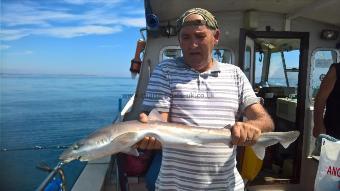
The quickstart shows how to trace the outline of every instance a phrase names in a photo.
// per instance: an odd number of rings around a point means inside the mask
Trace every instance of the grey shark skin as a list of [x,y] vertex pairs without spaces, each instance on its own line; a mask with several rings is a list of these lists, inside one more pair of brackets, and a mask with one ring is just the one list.
[[[170,146],[174,147],[193,146],[197,146],[209,144],[230,145],[231,139],[231,133],[229,129],[225,128],[220,129],[197,127],[174,123],[161,122],[160,117],[157,111],[153,110],[150,114],[148,123],[143,123],[136,120],[117,123],[96,131],[86,138],[79,141],[63,152],[59,158],[62,162],[66,163],[77,159],[81,161],[89,161],[121,152],[133,155],[138,156],[138,151],[134,148],[131,147],[146,136],[154,137],[161,142],[163,147]],[[262,133],[257,142],[252,147],[258,158],[263,159],[265,154],[265,148],[272,145],[279,143],[286,148],[299,137],[299,131],[290,131],[288,132],[274,132]]]

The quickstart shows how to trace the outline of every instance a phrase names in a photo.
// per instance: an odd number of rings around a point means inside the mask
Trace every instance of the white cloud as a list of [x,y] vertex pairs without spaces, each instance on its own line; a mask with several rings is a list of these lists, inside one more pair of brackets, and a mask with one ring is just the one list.
[[135,14],[132,16],[120,15],[110,9],[100,8],[102,9],[95,9],[87,12],[82,15],[81,14],[81,19],[84,23],[88,24],[105,25],[113,25],[118,24],[123,26],[134,27],[145,27],[145,22],[144,13],[142,14]]
[[3,44],[0,44],[0,50],[5,50],[10,48],[11,46]]
[[17,40],[26,36],[34,35],[38,35],[54,37],[61,38],[70,38],[89,35],[104,35],[113,34],[122,31],[122,27],[120,26],[108,27],[104,26],[88,25],[87,26],[65,27],[56,27],[37,29],[32,30],[28,29],[16,30],[2,30],[0,33],[0,40],[6,41]]
[[10,27],[16,26],[27,25],[34,25],[42,27],[51,26],[50,22],[57,21],[64,21],[68,20],[69,21],[73,21],[77,19],[77,15],[71,14],[64,10],[48,10],[37,7],[25,5],[26,4],[10,4],[12,5],[4,6],[3,16],[1,18],[1,22]]
[[[24,37],[32,35],[43,35],[62,38],[69,38],[88,35],[99,35],[112,34],[124,30],[124,27],[145,27],[145,22],[144,15],[142,10],[137,11],[134,15],[130,13],[126,14],[126,9],[132,9],[131,3],[125,1],[127,5],[124,4],[122,0],[64,0],[64,3],[57,1],[53,3],[48,3],[54,1],[37,1],[33,2],[29,1],[24,1],[19,3],[15,2],[11,2],[3,3],[2,17],[0,17],[2,28],[0,32],[0,39],[6,41],[17,40]],[[102,4],[97,6],[93,4]]]
[[97,47],[102,48],[118,48],[122,46],[118,44],[113,45],[109,44],[110,45],[100,45]]
[[16,56],[22,56],[29,55],[33,54],[33,51],[29,50],[22,50],[24,51],[12,52],[8,53],[8,54]]
[[79,5],[92,3],[93,4],[117,4],[123,1],[121,0],[64,0],[64,2],[71,4],[75,4]]
[[77,15],[72,13],[70,9],[60,8],[52,6],[49,7],[40,5],[35,2],[24,1],[20,3],[15,2],[13,3],[3,3],[2,8],[2,16],[0,20],[4,25],[9,27],[25,25],[35,25],[40,27],[51,26],[50,22],[57,21],[73,21],[77,19]]
[[27,50],[25,51],[23,51],[22,54],[24,55],[28,55],[33,54],[33,51]]
[[29,36],[31,34],[30,30],[24,29],[4,29],[0,30],[0,40],[6,41],[17,40],[26,36]]
[[[114,16],[99,16],[87,15],[89,16],[85,19],[84,19],[86,24],[106,25],[113,25],[118,24],[123,26],[132,27],[145,27],[146,25],[145,20],[143,17],[137,18],[122,17]],[[92,17],[96,17],[98,19],[91,19]]]
[[137,27],[144,27],[146,26],[146,22],[144,18],[122,18],[120,24],[128,26]]
[[110,27],[101,26],[89,25],[89,26],[69,27],[61,27],[57,28],[43,29],[38,30],[33,34],[39,34],[49,36],[64,38],[69,38],[82,36],[89,35],[103,35],[116,33],[121,31],[122,30],[120,26]]

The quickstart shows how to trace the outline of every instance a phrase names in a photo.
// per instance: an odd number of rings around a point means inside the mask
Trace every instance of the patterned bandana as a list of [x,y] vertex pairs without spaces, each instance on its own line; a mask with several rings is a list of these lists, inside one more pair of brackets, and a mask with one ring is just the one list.
[[[188,10],[182,15],[181,15],[177,21],[177,31],[181,31],[180,30],[183,26],[187,26],[189,25],[194,26],[205,25],[209,28],[214,30],[219,28],[216,20],[214,16],[208,11],[204,9],[200,8],[193,8]],[[203,17],[204,20],[185,21],[186,18],[193,14],[197,14]]]

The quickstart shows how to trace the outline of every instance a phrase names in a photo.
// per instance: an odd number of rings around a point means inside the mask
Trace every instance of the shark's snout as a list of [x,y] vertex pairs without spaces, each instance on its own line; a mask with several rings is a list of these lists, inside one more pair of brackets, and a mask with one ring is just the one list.
[[65,163],[67,163],[77,159],[80,159],[81,157],[79,150],[80,149],[80,145],[76,143],[77,144],[75,144],[71,146],[67,149],[59,156],[59,160]]

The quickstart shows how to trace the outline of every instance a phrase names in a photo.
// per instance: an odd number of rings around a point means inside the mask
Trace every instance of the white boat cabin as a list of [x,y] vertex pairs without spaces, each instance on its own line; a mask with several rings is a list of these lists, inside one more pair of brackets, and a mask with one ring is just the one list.
[[[170,0],[166,1],[152,0],[145,0],[146,17],[148,24],[146,31],[146,46],[143,54],[142,65],[133,107],[127,119],[134,119],[141,111],[142,100],[151,72],[160,61],[181,56],[181,51],[179,46],[175,27],[177,18],[188,9],[195,7],[207,9],[215,15],[221,31],[221,38],[212,56],[217,60],[239,66],[247,76],[258,96],[264,98],[264,106],[274,120],[277,131],[299,130],[301,134],[300,138],[286,150],[278,145],[268,148],[260,173],[251,181],[247,183],[247,190],[313,190],[318,161],[311,158],[311,153],[314,148],[314,139],[311,134],[313,126],[313,113],[314,97],[319,88],[322,79],[331,64],[340,61],[340,40],[339,36],[340,28],[340,1],[336,0],[216,0],[209,1],[203,0]],[[238,164],[241,172],[244,152],[240,151]]]
[[[134,100],[129,102],[122,112],[122,119],[127,120],[136,119],[142,110],[143,96],[152,71],[162,60],[182,56],[176,33],[176,19],[188,9],[196,7],[207,9],[215,15],[221,31],[221,38],[212,56],[219,61],[239,66],[247,76],[258,96],[264,98],[264,106],[275,122],[275,131],[299,130],[301,134],[297,141],[287,149],[277,145],[268,148],[263,163],[251,158],[250,165],[252,169],[244,169],[248,159],[244,148],[240,147],[238,155],[238,166],[241,173],[253,171],[255,167],[260,167],[260,172],[248,180],[245,188],[250,191],[261,190],[295,190],[308,191],[313,190],[318,163],[311,155],[315,140],[312,134],[314,97],[319,88],[322,79],[331,64],[340,61],[340,0],[179,0],[145,0],[145,11],[147,26],[141,30],[145,47],[141,55],[141,65]],[[111,165],[107,164],[110,159],[103,162],[89,162],[78,179],[72,190],[115,190],[117,181],[112,181],[113,166],[114,160],[111,161]],[[138,181],[129,186],[130,190],[146,190]],[[131,180],[141,180],[133,177]],[[136,51],[142,51],[140,47]]]

